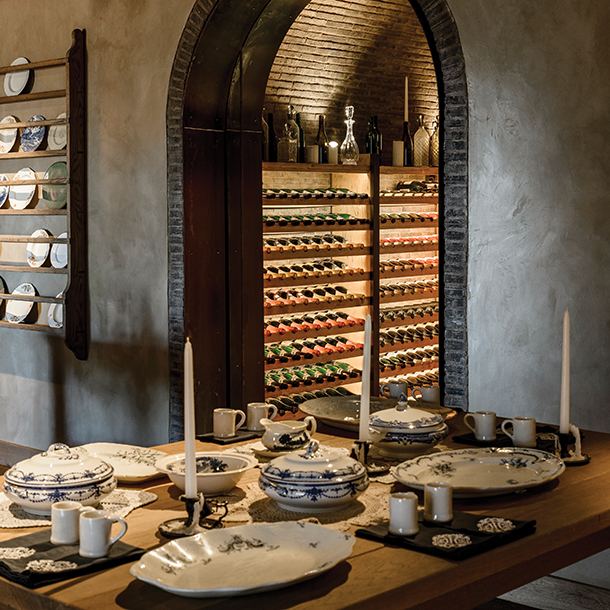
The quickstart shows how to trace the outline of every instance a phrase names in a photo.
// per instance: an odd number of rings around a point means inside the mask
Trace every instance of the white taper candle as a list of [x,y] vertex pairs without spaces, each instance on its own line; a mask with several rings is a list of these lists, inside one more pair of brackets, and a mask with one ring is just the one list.
[[567,308],[563,320],[563,336],[562,359],[561,394],[560,409],[560,434],[569,434],[570,416],[570,326],[569,313]]
[[195,436],[196,438],[195,421],[194,377],[193,362],[193,354],[192,345],[189,338],[187,338],[184,350],[184,425],[185,447],[185,494],[187,498],[197,498],[197,493]]
[[365,321],[363,357],[362,380],[361,402],[360,407],[359,430],[359,441],[368,441],[370,438],[369,427],[370,405],[370,382],[371,360],[371,338],[372,328],[371,315],[367,313]]

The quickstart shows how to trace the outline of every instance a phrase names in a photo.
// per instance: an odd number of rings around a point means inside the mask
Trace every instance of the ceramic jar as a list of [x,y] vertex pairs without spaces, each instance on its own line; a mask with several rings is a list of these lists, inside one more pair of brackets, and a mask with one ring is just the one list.
[[294,451],[274,459],[262,467],[259,482],[260,488],[282,508],[293,511],[310,512],[325,512],[342,508],[351,503],[369,486],[369,480],[365,467],[357,461],[332,450],[320,449],[318,441],[313,440],[304,450]]
[[50,446],[48,450],[16,464],[6,472],[2,489],[9,499],[19,505],[28,513],[39,515],[50,515],[52,503],[63,501],[75,501],[85,505],[95,505],[116,488],[117,482],[112,466],[98,458],[90,455],[86,452],[58,443]]
[[400,402],[393,408],[379,411],[371,415],[369,422],[370,428],[371,440],[384,456],[397,458],[410,457],[425,453],[447,436],[448,432],[448,427],[440,415],[409,407],[406,400]]

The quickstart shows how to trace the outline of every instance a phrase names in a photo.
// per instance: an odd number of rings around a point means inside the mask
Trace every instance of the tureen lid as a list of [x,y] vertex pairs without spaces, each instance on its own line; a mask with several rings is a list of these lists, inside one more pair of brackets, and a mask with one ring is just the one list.
[[112,466],[98,458],[90,455],[85,451],[80,451],[61,443],[51,444],[48,450],[16,464],[5,473],[5,480],[12,484],[27,487],[69,487],[92,483],[104,480],[113,475],[114,470]]
[[406,400],[406,396],[401,394],[397,405],[393,408],[379,411],[370,416],[369,426],[382,428],[405,429],[412,431],[417,431],[421,429],[426,429],[426,433],[432,427],[442,425],[444,421],[440,415],[415,408],[409,406]]
[[328,483],[349,481],[360,477],[367,472],[365,467],[357,461],[347,456],[331,450],[319,447],[318,441],[313,440],[303,449],[291,452],[283,456],[275,458],[261,468],[261,473],[268,478],[282,481],[301,482],[305,483],[310,482]]

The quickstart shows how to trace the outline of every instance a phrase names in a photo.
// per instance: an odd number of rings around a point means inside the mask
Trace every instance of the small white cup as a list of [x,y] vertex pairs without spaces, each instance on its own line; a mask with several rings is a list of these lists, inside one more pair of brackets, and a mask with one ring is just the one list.
[[408,536],[416,534],[419,530],[418,521],[418,499],[415,493],[411,492],[398,492],[391,494],[389,499],[390,519],[388,529],[390,533],[402,536]]
[[393,141],[393,166],[400,167],[404,165],[404,141]]
[[424,520],[432,522],[446,522],[451,521],[453,517],[452,504],[452,487],[449,483],[443,482],[431,482],[424,485]]
[[[478,412],[468,413],[464,416],[464,422],[466,426],[474,432],[475,437],[477,440],[490,441],[496,439],[496,416],[495,412],[487,411],[476,411]],[[473,424],[469,423],[468,419],[473,419]]]
[[[213,416],[213,436],[219,438],[230,438],[236,436],[236,430],[240,428],[246,421],[246,414],[242,411],[225,408],[214,409]],[[236,421],[238,417],[240,421]]]
[[74,501],[61,501],[53,504],[51,508],[51,534],[50,543],[58,545],[65,545],[76,544],[79,540],[79,517],[82,512],[95,510],[90,506],[83,507],[81,503]]
[[[515,447],[536,447],[536,422],[534,418],[528,417],[516,417],[510,420],[505,420],[501,425],[501,429],[506,435],[510,437]],[[507,430],[507,426],[512,426],[512,434]]]
[[310,145],[306,147],[306,159],[307,163],[319,163],[319,147],[316,145]]
[[407,381],[392,381],[386,383],[382,385],[380,389],[383,396],[390,398],[399,398],[401,394],[405,394],[407,396]]
[[[99,510],[86,511],[80,514],[79,525],[80,539],[79,554],[83,557],[95,558],[107,556],[111,546],[119,540],[125,533],[127,529],[127,525],[124,520],[114,516],[109,515],[107,511]],[[111,532],[112,524],[116,522],[120,523],[122,528],[119,534],[111,539]]]
[[[412,396],[416,401],[433,403],[434,404],[440,404],[440,388],[437,386],[425,386],[425,387],[412,388]],[[419,392],[419,396],[415,394]]]
[[265,418],[271,420],[276,416],[278,411],[276,406],[265,403],[248,403],[247,408],[246,429],[252,431],[264,431],[265,427],[260,422],[260,420]]

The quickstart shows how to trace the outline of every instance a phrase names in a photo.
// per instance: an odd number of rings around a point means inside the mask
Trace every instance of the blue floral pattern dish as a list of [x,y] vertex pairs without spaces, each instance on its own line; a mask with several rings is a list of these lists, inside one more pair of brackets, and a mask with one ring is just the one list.
[[421,456],[402,463],[393,470],[394,477],[403,484],[416,489],[423,489],[426,483],[434,481],[442,481],[452,484],[454,497],[478,497],[493,496],[522,491],[551,481],[564,472],[566,466],[561,459],[547,452],[528,448],[493,447],[456,450]]
[[[38,149],[42,142],[46,134],[47,129],[46,126],[30,126],[23,129],[21,136],[21,147],[24,152],[32,152]],[[28,122],[46,121],[45,117],[41,115],[35,115],[30,118]]]
[[[8,198],[9,188],[6,186],[0,186],[0,208],[4,205]],[[4,174],[0,174],[0,182],[7,181],[8,181],[8,177]]]

